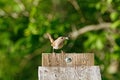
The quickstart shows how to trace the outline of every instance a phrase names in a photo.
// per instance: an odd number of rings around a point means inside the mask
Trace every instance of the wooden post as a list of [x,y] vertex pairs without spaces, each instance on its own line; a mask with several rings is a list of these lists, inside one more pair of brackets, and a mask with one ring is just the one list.
[[38,72],[38,74],[39,80],[101,80],[101,76],[99,66],[94,66],[94,54],[92,53],[65,53],[67,54],[59,53],[53,54],[43,53],[42,56],[42,67],[39,67]]

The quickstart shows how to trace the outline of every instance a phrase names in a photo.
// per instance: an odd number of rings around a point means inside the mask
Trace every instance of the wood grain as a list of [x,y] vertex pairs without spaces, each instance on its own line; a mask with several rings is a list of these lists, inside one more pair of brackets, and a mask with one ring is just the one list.
[[81,66],[77,67],[39,67],[38,74],[39,80],[101,80],[101,76],[99,67],[97,66]]
[[[68,53],[64,54],[60,53],[53,54],[43,53],[42,56],[42,66],[47,67],[51,67],[49,66],[53,67],[57,66],[62,67],[66,67],[64,66],[69,67],[74,66],[72,67],[77,66],[93,66],[94,64],[94,54],[92,53],[74,53],[70,54],[72,53]],[[71,59],[71,62],[66,62],[66,58],[70,59],[69,58]]]

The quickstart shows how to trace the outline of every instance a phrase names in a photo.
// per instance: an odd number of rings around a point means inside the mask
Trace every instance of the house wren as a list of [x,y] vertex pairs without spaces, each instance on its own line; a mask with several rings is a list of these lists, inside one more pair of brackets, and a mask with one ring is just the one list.
[[69,37],[62,37],[64,36],[59,37],[55,40],[53,40],[53,39],[49,33],[47,33],[47,35],[51,43],[52,48],[53,46],[53,51],[54,53],[54,49],[61,49],[64,45],[64,41],[69,39],[67,38]]

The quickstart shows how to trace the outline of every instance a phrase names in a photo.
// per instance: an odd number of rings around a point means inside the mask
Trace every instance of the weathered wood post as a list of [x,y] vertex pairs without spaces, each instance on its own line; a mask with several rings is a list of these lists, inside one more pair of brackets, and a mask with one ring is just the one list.
[[39,80],[101,80],[101,76],[99,66],[94,66],[94,54],[92,53],[66,53],[67,54],[63,53],[49,54],[43,53],[42,56],[42,66],[39,67],[38,72],[38,76]]

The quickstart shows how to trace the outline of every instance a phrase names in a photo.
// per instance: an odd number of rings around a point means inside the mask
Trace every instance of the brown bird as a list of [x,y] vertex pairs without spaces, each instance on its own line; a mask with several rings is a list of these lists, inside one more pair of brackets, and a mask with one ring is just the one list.
[[51,43],[52,48],[53,46],[53,51],[54,53],[54,49],[61,49],[64,45],[64,41],[69,39],[67,38],[69,37],[62,37],[64,36],[59,37],[55,40],[53,40],[53,39],[49,33],[47,33],[49,39]]

